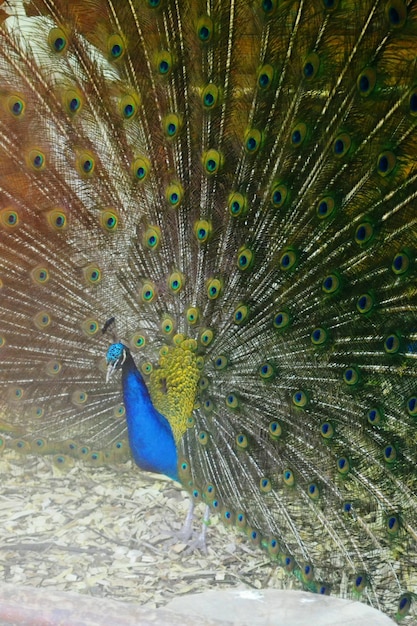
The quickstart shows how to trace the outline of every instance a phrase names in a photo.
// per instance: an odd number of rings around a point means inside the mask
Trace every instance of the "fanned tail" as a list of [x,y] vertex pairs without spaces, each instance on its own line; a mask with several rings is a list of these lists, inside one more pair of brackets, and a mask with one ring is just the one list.
[[227,2],[157,1],[137,2],[32,0],[0,12],[0,277],[1,281],[0,424],[17,448],[115,461],[128,455],[120,381],[105,385],[105,353],[110,338],[99,331],[111,316],[146,379],[158,410],[163,406],[178,441],[181,480],[196,500],[203,499],[229,524],[237,526],[311,590],[361,598],[399,618],[407,613],[417,588],[415,555],[417,534],[416,375],[416,151],[417,89],[416,74],[417,2],[368,0],[359,4],[346,0]]

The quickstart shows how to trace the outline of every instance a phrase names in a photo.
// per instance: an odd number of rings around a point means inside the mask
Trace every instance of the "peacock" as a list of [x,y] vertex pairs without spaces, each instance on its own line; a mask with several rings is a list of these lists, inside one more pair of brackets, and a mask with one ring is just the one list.
[[307,591],[360,599],[411,625],[417,613],[417,32],[416,0],[2,0],[0,17],[0,446],[26,454],[47,454],[63,465],[68,458],[113,465],[133,458],[140,469],[167,475],[189,492],[192,503],[202,502],[227,525],[240,530],[255,549],[263,550]]

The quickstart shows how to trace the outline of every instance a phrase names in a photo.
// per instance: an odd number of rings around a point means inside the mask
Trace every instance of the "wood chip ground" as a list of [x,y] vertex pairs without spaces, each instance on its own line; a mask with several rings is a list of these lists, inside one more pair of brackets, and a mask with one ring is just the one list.
[[[66,472],[56,468],[47,457],[20,457],[12,450],[0,454],[0,580],[7,583],[79,593],[136,603],[152,608],[164,606],[174,597],[211,589],[221,589],[244,585],[250,588],[292,588],[294,583],[259,550],[252,549],[242,535],[225,527],[215,517],[211,519],[207,541],[208,553],[187,553],[187,546],[172,537],[181,529],[189,504],[187,495],[170,480],[141,472],[129,462],[120,467],[93,467],[76,464]],[[199,531],[203,509],[197,508],[194,528]]]

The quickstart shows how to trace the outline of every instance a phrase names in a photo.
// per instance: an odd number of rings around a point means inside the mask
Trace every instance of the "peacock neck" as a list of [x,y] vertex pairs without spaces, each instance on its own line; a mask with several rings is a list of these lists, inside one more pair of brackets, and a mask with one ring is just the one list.
[[122,370],[122,382],[129,441],[132,453],[136,464],[143,470],[164,474],[175,480],[178,480],[177,462],[177,451],[171,427],[166,418],[156,410],[152,403],[150,395],[144,380],[137,368],[131,356],[128,352]]

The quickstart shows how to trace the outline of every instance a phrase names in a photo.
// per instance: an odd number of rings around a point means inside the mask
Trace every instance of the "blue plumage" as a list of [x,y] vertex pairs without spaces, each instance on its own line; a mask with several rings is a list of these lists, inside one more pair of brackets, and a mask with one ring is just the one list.
[[166,418],[157,411],[153,405],[150,395],[143,378],[137,368],[128,348],[119,342],[110,346],[107,353],[107,362],[111,373],[116,369],[122,369],[122,379],[123,397],[126,415],[129,443],[135,463],[143,470],[164,474],[174,480],[178,480],[177,463],[178,465],[177,451],[171,427]]

